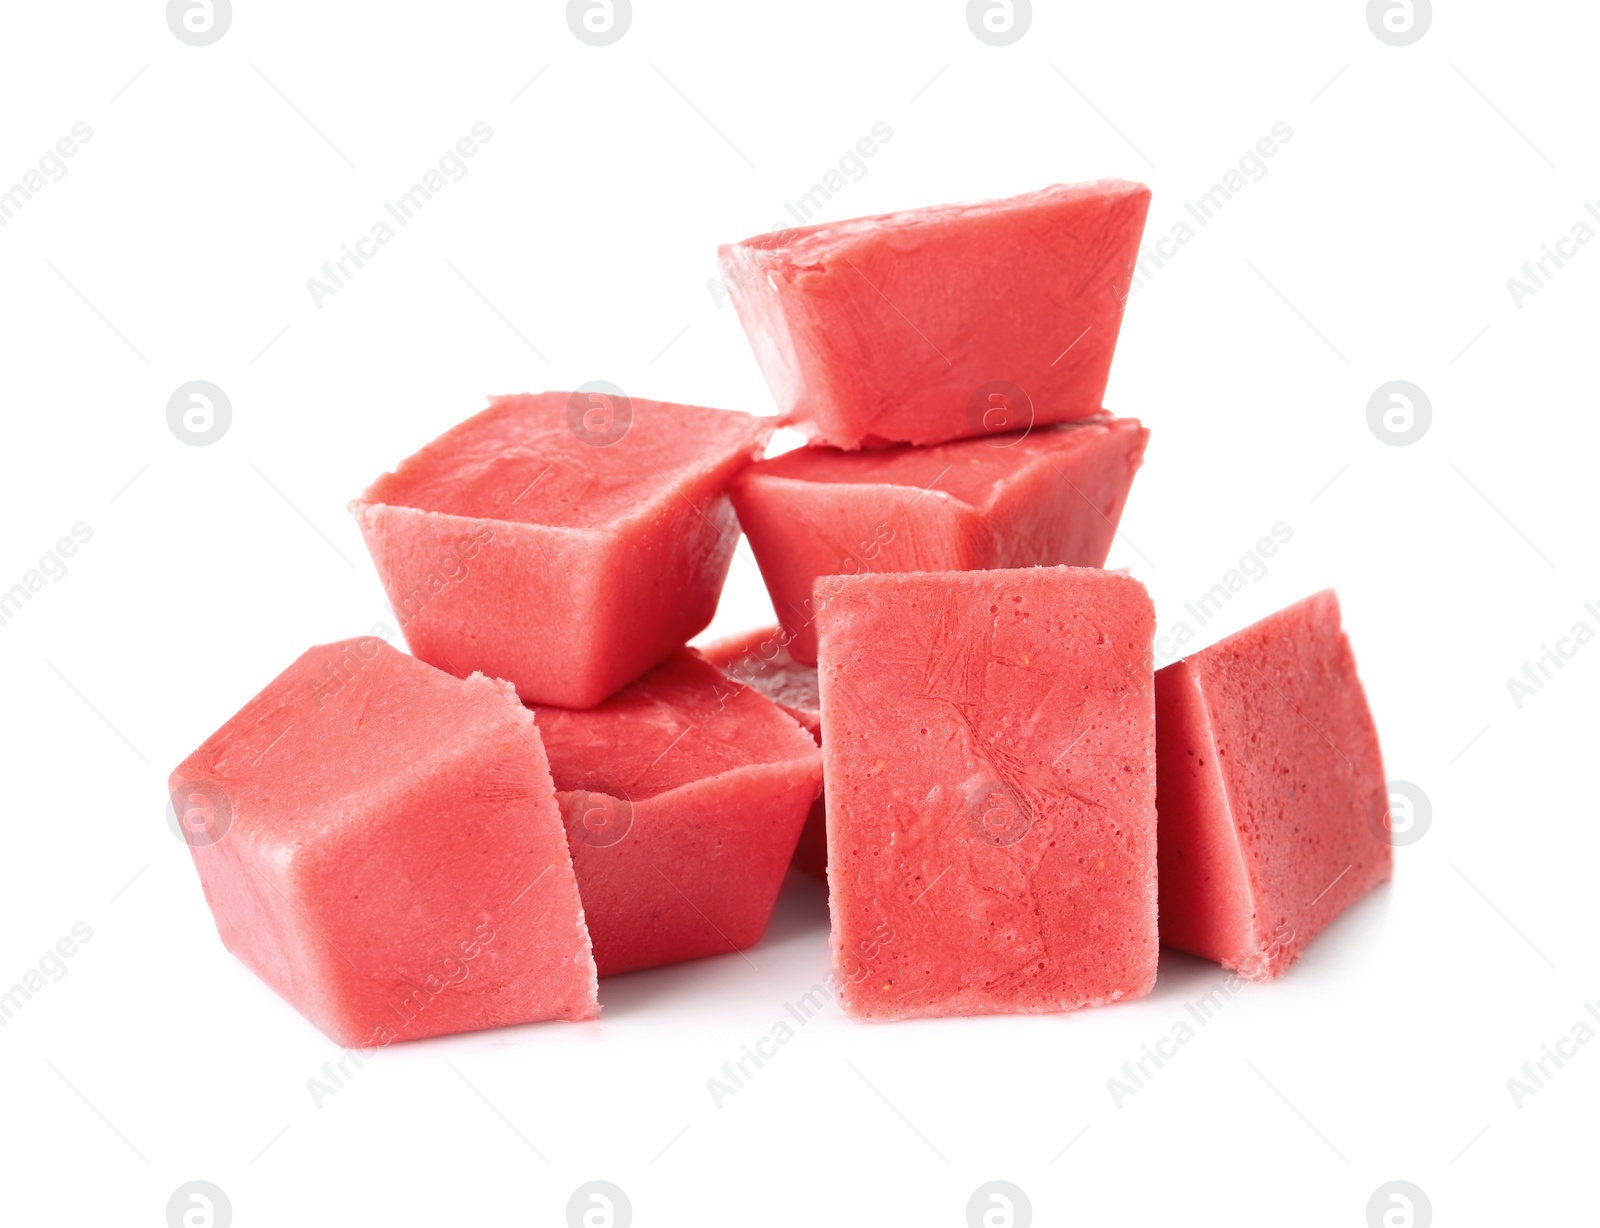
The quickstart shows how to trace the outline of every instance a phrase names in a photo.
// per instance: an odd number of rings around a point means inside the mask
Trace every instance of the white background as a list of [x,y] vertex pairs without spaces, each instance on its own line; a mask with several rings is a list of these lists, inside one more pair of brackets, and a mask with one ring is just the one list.
[[[0,867],[0,988],[82,921],[95,936],[0,1032],[4,1204],[13,1223],[161,1224],[174,1187],[201,1178],[226,1190],[238,1225],[562,1224],[571,1190],[594,1177],[623,1187],[639,1224],[964,1224],[968,1195],[992,1178],[1026,1190],[1037,1222],[1361,1225],[1376,1187],[1401,1178],[1426,1190],[1438,1225],[1575,1222],[1563,1208],[1591,1200],[1600,1045],[1591,1043],[1518,1109],[1506,1083],[1600,998],[1594,939],[1596,642],[1518,709],[1506,683],[1596,603],[1593,350],[1600,243],[1585,248],[1519,309],[1505,284],[1600,199],[1593,125],[1594,5],[1444,3],[1421,41],[1395,49],[1370,33],[1361,3],[1040,3],[1027,35],[1005,49],[979,42],[955,0],[818,0],[791,4],[636,1],[632,28],[612,47],[581,44],[556,3],[411,4],[241,0],[221,41],[191,48],[144,2],[6,6],[0,48],[0,188],[18,179],[80,119],[94,136],[0,231],[0,589],[17,582],[79,520],[94,537],[0,632],[7,817]],[[538,1025],[393,1047],[316,1108],[306,1084],[338,1050],[226,954],[163,806],[167,771],[303,648],[393,621],[344,504],[374,476],[497,393],[610,380],[639,395],[770,413],[773,405],[730,307],[714,304],[715,245],[764,230],[880,119],[894,136],[821,214],[829,219],[1114,175],[1150,183],[1155,237],[1280,120],[1294,138],[1130,303],[1107,403],[1154,430],[1112,559],[1147,583],[1166,631],[1278,521],[1292,542],[1196,638],[1204,644],[1326,584],[1337,584],[1393,776],[1431,799],[1432,827],[1397,855],[1396,879],[1333,925],[1281,982],[1247,989],[1120,1108],[1106,1085],[1222,977],[1216,966],[1170,954],[1148,999],[1062,1017],[852,1025],[832,1005],[720,1109],[706,1083],[826,971],[826,911],[818,886],[792,878],[766,940],[751,952],[605,982],[599,1023]],[[425,211],[319,310],[305,284],[480,119],[495,135]],[[1434,420],[1419,443],[1388,447],[1367,427],[1368,396],[1395,378],[1427,390]],[[228,392],[234,421],[219,443],[193,448],[167,428],[168,395],[200,378]],[[744,546],[715,627],[734,631],[771,617]]]

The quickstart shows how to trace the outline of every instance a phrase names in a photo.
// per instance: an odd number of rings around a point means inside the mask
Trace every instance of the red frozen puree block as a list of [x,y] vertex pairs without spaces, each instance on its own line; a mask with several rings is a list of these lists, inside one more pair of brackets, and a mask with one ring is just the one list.
[[459,680],[370,637],[313,647],[264,688],[175,770],[170,779],[171,797],[224,945],[328,1036],[347,1046],[364,1046],[545,1019],[589,1019],[598,1015],[595,966],[544,749],[534,721],[508,684],[478,676]]
[[740,532],[725,489],[733,475],[763,450],[771,425],[745,414],[593,393],[556,393],[493,398],[488,409],[451,429],[376,481],[352,506],[409,644],[416,656],[461,677],[476,671],[511,681],[526,701],[590,707],[661,661],[710,622]]
[[743,949],[755,943],[763,933],[803,824],[821,783],[820,754],[814,740],[785,713],[752,688],[731,688],[724,675],[698,655],[685,649],[595,708],[580,711],[539,706],[537,711],[562,809],[598,968],[603,976]]
[[[736,686],[754,687],[796,720],[820,743],[820,708],[816,667],[796,661],[788,650],[788,637],[780,628],[772,627],[721,640],[698,649],[705,658],[724,672]],[[811,875],[826,879],[826,842],[823,797],[819,794],[808,816],[794,853],[793,866]]]
[[821,692],[833,961],[845,1011],[865,1021],[937,1015],[1054,1012],[1141,996],[1152,987],[1157,964],[1155,765],[1152,660],[1154,611],[1143,586],[1123,573],[1057,567],[827,578],[818,581]]
[[761,235],[720,249],[726,282],[763,374],[787,420],[821,442],[850,449],[900,442],[924,444],[1091,416],[1100,410],[1151,193],[1142,184],[1109,180],[1051,188],[1006,200],[918,209]]
[[1392,874],[1392,849],[1387,833],[1387,791],[1378,740],[1332,589],[1281,611],[1218,643],[1157,673],[1160,936],[1165,944],[1215,960],[1250,980],[1280,976],[1334,917]]
[[1135,419],[1105,419],[931,446],[852,452],[820,447],[801,448],[749,467],[734,482],[731,495],[796,660],[815,663],[816,637],[812,607],[812,586],[819,575],[877,572],[966,570],[1060,564],[1098,567],[1104,564],[1135,473],[1141,465],[1149,432]]

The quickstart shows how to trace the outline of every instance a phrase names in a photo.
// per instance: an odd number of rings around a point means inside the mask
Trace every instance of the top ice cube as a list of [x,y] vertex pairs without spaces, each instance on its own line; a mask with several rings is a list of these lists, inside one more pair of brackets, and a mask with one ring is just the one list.
[[1145,186],[1117,179],[1058,186],[1003,200],[926,208],[770,233],[720,248],[724,276],[763,373],[786,420],[820,443],[851,449],[902,442],[927,444],[1091,416],[1100,410],[1151,194]]

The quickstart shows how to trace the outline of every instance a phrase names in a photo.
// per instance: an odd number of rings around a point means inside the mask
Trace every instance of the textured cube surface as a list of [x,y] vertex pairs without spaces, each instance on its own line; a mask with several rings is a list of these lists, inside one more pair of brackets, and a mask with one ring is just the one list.
[[1378,739],[1332,590],[1327,589],[1157,673],[1160,924],[1163,943],[1209,958],[1256,980],[1280,976],[1330,920],[1392,874],[1392,847],[1387,835],[1387,792]]
[[875,1020],[924,1015],[1060,1011],[1142,995],[1153,985],[1157,963],[1154,726],[1152,665],[1153,609],[1142,585],[1119,572],[1058,568],[826,578],[818,583],[822,706],[833,954],[842,1005],[853,1017]]
[[561,803],[599,971],[606,975],[743,949],[760,939],[821,779],[820,750],[803,728],[753,688],[731,686],[723,674],[694,652],[685,649],[596,708],[578,711],[540,706],[537,711]]
[[721,248],[722,263],[737,291],[733,301],[768,383],[786,419],[821,442],[849,449],[898,442],[925,444],[1099,413],[1151,194],[1143,185],[1109,180],[1047,189],[1005,200],[927,208],[823,224],[761,236]]
[[817,660],[812,588],[817,576],[874,572],[961,570],[1059,564],[1099,567],[1104,563],[1149,435],[1135,419],[1105,419],[926,447],[900,447],[854,453],[822,447],[800,448],[751,466],[736,477],[731,494],[795,658],[806,664]]
[[170,779],[173,802],[221,936],[230,950],[291,1004],[341,1045],[360,1046],[544,1019],[588,1019],[598,1014],[595,967],[550,774],[535,722],[507,684],[476,676],[461,681],[369,637],[308,650],[176,768]]
[[477,671],[511,681],[525,700],[581,707],[593,705],[662,660],[710,622],[737,541],[738,525],[725,492],[730,478],[763,449],[770,425],[744,414],[595,393],[545,393],[495,398],[488,409],[453,428],[374,483],[351,505],[413,653],[459,677]]
[[[820,707],[816,668],[795,660],[788,648],[789,637],[780,628],[770,627],[717,641],[698,650],[707,660],[721,669],[735,686],[752,687],[781,707],[820,743]],[[807,818],[793,857],[793,866],[818,878],[825,878],[826,866],[825,799],[819,794]]]

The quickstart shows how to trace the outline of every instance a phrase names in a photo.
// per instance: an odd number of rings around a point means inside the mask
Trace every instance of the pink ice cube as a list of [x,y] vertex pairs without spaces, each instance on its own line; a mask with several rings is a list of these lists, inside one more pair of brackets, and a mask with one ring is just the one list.
[[926,1015],[1061,1011],[1140,996],[1152,987],[1157,963],[1155,770],[1152,659],[1154,611],[1143,586],[1124,574],[1080,567],[827,577],[817,585],[832,945],[842,1005],[854,1018],[877,1020]]
[[537,714],[566,821],[568,836],[600,976],[744,949],[760,939],[821,780],[821,757],[815,742],[793,719],[751,687],[733,688],[723,674],[694,652],[685,649],[593,709],[572,710],[538,706]]
[[763,450],[771,425],[741,413],[663,403],[601,392],[501,396],[378,479],[352,506],[409,645],[418,657],[461,677],[474,671],[510,680],[524,700],[580,707],[592,706],[667,657],[710,622],[737,541],[739,528],[725,490],[732,477]]
[[1151,194],[1142,184],[1109,180],[1050,188],[1009,199],[917,209],[761,235],[720,249],[725,280],[768,385],[787,419],[820,442],[851,449],[903,442],[921,445],[1085,417],[1099,413]]
[[1279,977],[1333,918],[1392,875],[1387,792],[1377,736],[1333,591],[1326,589],[1162,670],[1156,675],[1161,939],[1165,944],[1215,960],[1250,980]]
[[1097,567],[1104,564],[1134,476],[1143,459],[1149,432],[1134,419],[1104,419],[941,445],[852,452],[816,447],[798,449],[749,467],[734,482],[731,494],[796,660],[813,664],[817,656],[811,588],[818,576],[867,572],[970,570],[1056,564]]
[[173,770],[170,782],[173,803],[223,942],[242,962],[329,1036],[345,1046],[363,1046],[544,1019],[588,1019],[598,1014],[595,967],[544,748],[532,717],[507,684],[476,676],[459,680],[369,637],[311,648]]

